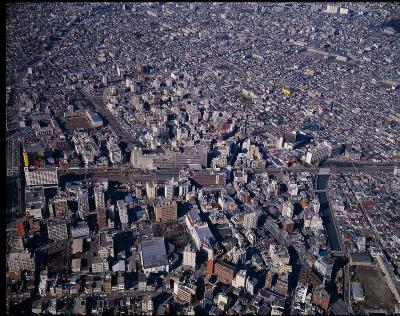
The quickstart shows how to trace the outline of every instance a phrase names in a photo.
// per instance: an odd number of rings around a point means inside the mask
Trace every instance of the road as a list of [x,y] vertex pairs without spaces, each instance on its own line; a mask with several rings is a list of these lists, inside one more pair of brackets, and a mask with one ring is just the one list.
[[325,191],[328,185],[329,175],[322,175],[318,176],[317,185],[318,195],[319,200],[320,204],[320,211],[323,220],[323,224],[325,228],[329,243],[331,251],[339,251],[343,250],[340,236],[340,232],[338,229],[336,220],[334,216],[330,207],[327,195]]

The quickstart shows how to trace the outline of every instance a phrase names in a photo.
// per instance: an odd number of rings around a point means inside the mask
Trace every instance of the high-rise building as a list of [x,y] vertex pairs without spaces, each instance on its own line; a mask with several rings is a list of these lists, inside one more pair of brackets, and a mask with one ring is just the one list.
[[196,267],[196,249],[193,248],[191,244],[187,244],[185,248],[183,254],[183,264],[184,266],[188,266],[194,268]]
[[177,205],[176,201],[168,201],[163,199],[159,201],[155,207],[156,219],[157,222],[165,222],[175,220],[177,219]]
[[84,188],[79,188],[78,193],[78,211],[82,219],[83,218],[89,213],[89,194],[88,189]]
[[164,195],[166,199],[173,199],[175,195],[175,189],[177,185],[173,177],[171,180],[165,183],[164,188]]
[[127,227],[129,223],[128,214],[128,210],[126,204],[124,200],[118,200],[117,202],[117,206],[119,213],[120,220],[123,227]]
[[98,208],[104,208],[105,206],[105,200],[103,187],[99,185],[98,185],[94,187],[94,191],[95,207]]
[[102,230],[107,230],[108,228],[107,214],[107,210],[104,208],[99,207],[98,209],[97,207],[97,221],[100,232]]
[[179,186],[179,196],[184,197],[189,192],[190,188],[190,182],[188,181],[186,181],[182,183]]
[[48,238],[54,241],[58,241],[67,240],[68,236],[67,225],[65,221],[50,221],[47,223],[48,237]]
[[155,181],[149,181],[151,182],[146,182],[146,193],[149,199],[155,199],[157,196],[157,185]]
[[68,214],[68,209],[69,211],[67,198],[68,197],[63,194],[60,193],[56,195],[56,196],[49,200],[49,207],[50,215],[55,217],[64,216]]
[[219,281],[226,284],[231,284],[232,281],[234,277],[235,271],[235,267],[225,262],[217,262],[215,265],[214,270],[214,274],[216,274],[218,278]]

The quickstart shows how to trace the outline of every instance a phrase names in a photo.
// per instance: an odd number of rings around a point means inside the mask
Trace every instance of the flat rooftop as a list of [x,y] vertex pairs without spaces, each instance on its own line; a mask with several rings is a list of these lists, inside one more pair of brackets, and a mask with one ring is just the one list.
[[151,268],[168,265],[168,260],[164,240],[163,236],[145,240],[141,242],[143,268],[148,269],[146,268]]

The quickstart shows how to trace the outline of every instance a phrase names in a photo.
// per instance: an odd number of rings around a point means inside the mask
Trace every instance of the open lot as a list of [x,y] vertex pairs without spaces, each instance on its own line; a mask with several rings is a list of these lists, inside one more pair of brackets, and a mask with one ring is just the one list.
[[356,305],[357,307],[372,308],[382,308],[387,310],[392,313],[395,302],[393,295],[388,287],[386,283],[383,275],[378,267],[364,267],[358,266],[355,271],[355,279],[359,281],[362,285],[364,289],[365,293],[365,301],[361,302]]
[[80,128],[91,128],[92,126],[88,119],[86,117],[82,116],[78,116],[78,117],[67,118],[65,122],[65,124],[66,128],[70,131],[74,131]]

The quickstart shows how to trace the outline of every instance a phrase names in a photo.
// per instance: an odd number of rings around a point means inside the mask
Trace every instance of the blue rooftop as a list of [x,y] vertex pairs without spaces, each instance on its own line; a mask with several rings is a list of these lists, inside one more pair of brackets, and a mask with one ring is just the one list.
[[102,121],[101,117],[97,114],[96,114],[92,115],[92,117],[93,121],[97,122],[101,122]]

